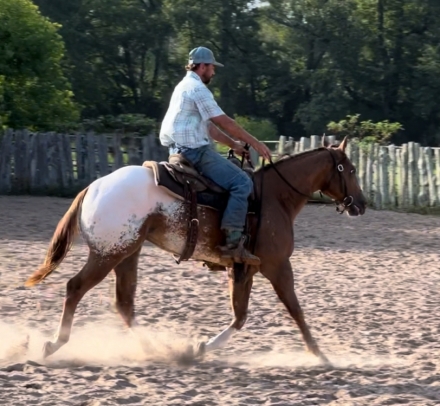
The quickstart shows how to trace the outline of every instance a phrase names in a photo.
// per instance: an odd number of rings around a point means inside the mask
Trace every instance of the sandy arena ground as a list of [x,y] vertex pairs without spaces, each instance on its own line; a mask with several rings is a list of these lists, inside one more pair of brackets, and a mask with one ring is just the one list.
[[[335,365],[330,369],[318,365],[314,357],[305,353],[299,332],[266,280],[257,275],[251,297],[249,319],[243,331],[234,337],[226,349],[209,354],[204,360],[189,365],[178,363],[187,345],[217,334],[231,322],[226,276],[222,273],[211,273],[194,261],[177,265],[169,254],[146,244],[142,253],[137,299],[137,315],[151,352],[147,357],[132,337],[123,330],[123,324],[113,309],[113,279],[111,275],[85,297],[77,310],[71,341],[46,362],[41,357],[42,343],[54,334],[59,320],[66,283],[83,265],[88,250],[80,240],[60,268],[40,286],[27,290],[21,285],[42,261],[56,224],[70,204],[70,199],[38,197],[0,197],[0,405],[74,405],[78,406],[145,405],[420,405],[440,405],[440,217],[367,210],[365,217],[354,219],[336,214],[333,206],[307,206],[296,220],[296,250],[291,260],[295,270],[296,290],[307,320],[321,348]],[[27,334],[31,336],[27,353],[21,346]]]

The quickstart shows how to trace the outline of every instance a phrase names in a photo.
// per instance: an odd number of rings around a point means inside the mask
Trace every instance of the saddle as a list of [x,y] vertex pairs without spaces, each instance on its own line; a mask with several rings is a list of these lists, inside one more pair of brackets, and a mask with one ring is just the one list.
[[[222,213],[225,209],[229,198],[229,192],[201,174],[195,169],[193,165],[180,154],[173,154],[169,156],[168,162],[145,161],[142,166],[152,169],[154,174],[156,184],[165,188],[173,196],[186,202],[187,215],[189,219],[187,233],[186,243],[184,249],[177,260],[175,256],[175,259],[178,264],[182,261],[187,260],[192,256],[197,242],[198,234],[198,225],[197,206],[200,205],[212,208]],[[236,165],[241,168],[241,162],[230,149],[227,159]],[[253,180],[254,171],[251,163],[247,162],[242,168],[248,175]],[[249,208],[254,200],[253,192],[249,198]],[[213,270],[210,266],[207,262],[208,267]]]

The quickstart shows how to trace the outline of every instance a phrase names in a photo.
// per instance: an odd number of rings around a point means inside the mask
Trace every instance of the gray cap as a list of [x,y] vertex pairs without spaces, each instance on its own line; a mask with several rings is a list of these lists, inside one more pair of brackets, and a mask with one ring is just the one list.
[[197,64],[202,63],[208,64],[212,64],[216,66],[223,67],[224,65],[220,63],[215,60],[213,52],[209,49],[205,47],[197,47],[190,51],[189,56],[189,63]]

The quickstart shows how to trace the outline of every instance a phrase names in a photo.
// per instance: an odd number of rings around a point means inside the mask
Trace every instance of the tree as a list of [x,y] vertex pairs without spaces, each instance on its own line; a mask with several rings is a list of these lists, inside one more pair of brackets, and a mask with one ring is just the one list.
[[37,7],[28,0],[0,0],[0,117],[2,121],[2,125],[16,128],[25,127],[32,129],[53,129],[59,124],[77,119],[77,110],[72,100],[72,93],[68,82],[63,73],[61,65],[64,49],[62,38],[57,32],[59,26],[52,23],[40,14]]
[[224,110],[231,115],[250,117],[257,122],[268,120],[276,125],[278,133],[299,137],[322,133],[330,121],[337,122],[350,114],[359,113],[366,122],[379,123],[388,121],[401,123],[405,130],[394,132],[391,141],[397,143],[413,140],[432,145],[440,140],[440,109],[438,99],[440,84],[440,1],[430,0],[269,0],[253,8],[248,0],[74,0],[68,1],[34,0],[46,16],[62,25],[59,31],[65,42],[67,51],[62,63],[72,84],[76,101],[82,106],[82,119],[133,114],[146,116],[160,122],[168,105],[172,90],[185,73],[184,68],[190,49],[200,45],[210,47],[226,68],[216,69],[216,75],[210,87]]
[[137,114],[145,114],[150,117],[158,118],[162,113],[163,96],[171,86],[167,74],[173,65],[169,54],[169,40],[174,31],[164,15],[165,6],[159,1],[127,0],[74,0],[67,2],[44,0],[36,0],[43,11],[55,21],[60,22],[63,26],[60,31],[68,47],[68,61],[74,91],[77,101],[83,105],[83,118],[95,118],[102,115]]

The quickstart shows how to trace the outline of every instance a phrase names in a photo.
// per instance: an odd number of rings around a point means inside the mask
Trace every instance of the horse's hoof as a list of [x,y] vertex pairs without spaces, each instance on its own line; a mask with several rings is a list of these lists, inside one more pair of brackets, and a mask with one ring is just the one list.
[[322,354],[320,354],[319,357],[320,360],[322,365],[327,367],[331,367],[333,366],[329,359],[324,355]]
[[43,348],[43,358],[46,358],[54,353],[56,350],[54,343],[48,341],[44,343]]
[[203,359],[205,355],[206,351],[206,346],[205,342],[199,342],[197,345],[195,353],[195,358],[198,359]]

